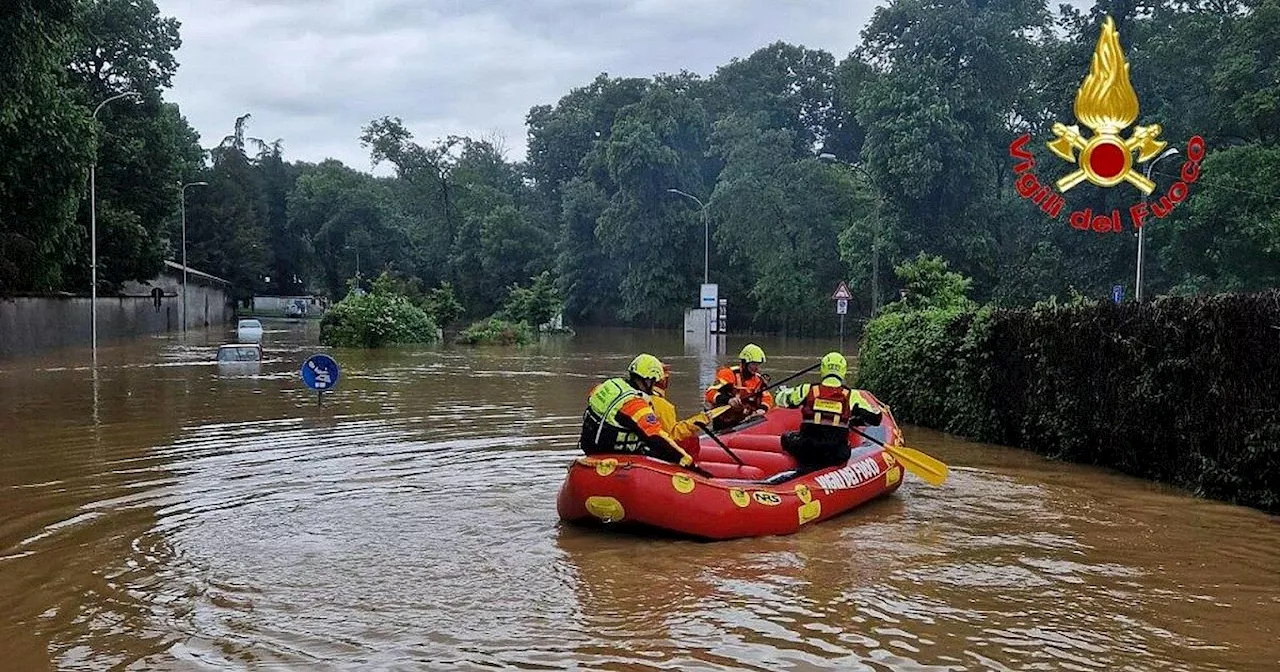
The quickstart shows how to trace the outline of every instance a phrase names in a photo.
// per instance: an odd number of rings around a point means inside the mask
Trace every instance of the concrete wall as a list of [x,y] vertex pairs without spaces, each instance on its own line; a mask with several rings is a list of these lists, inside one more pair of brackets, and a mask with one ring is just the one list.
[[[88,346],[92,340],[92,299],[86,296],[0,297],[0,359],[13,357],[70,346]],[[97,301],[97,325],[99,346],[108,341],[182,330],[181,273],[174,277],[167,268],[165,273],[148,283],[126,283],[123,296],[99,297]],[[188,275],[188,329],[233,323],[235,308],[231,304],[227,285]],[[160,289],[159,305],[149,292],[155,288]]]

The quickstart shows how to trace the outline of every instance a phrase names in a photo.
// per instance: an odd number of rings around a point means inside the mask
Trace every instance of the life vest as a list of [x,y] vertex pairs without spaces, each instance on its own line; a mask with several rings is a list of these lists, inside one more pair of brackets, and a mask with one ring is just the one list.
[[847,426],[851,416],[851,407],[850,390],[841,385],[834,387],[820,384],[809,386],[808,392],[801,405],[802,419],[802,424],[843,427]]
[[759,374],[753,375],[750,380],[744,380],[744,376],[740,365],[734,365],[727,368],[734,374],[734,383],[738,390],[738,395],[744,398],[754,393],[764,386],[764,382],[763,377]]
[[642,446],[641,439],[638,434],[623,427],[617,420],[617,411],[628,399],[644,396],[642,392],[634,388],[623,378],[611,378],[596,386],[591,392],[588,399],[588,406],[584,414],[579,446],[585,453],[622,452],[639,452]]

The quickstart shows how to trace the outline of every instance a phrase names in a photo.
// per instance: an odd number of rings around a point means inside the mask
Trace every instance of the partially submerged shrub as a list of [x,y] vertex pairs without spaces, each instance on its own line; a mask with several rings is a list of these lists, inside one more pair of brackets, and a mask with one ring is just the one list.
[[329,309],[321,322],[320,343],[333,346],[375,348],[391,345],[434,343],[437,339],[437,326],[427,313],[412,304],[408,298],[394,291],[389,277],[385,273],[373,283],[373,291],[368,293],[353,292]]
[[537,336],[532,327],[524,322],[513,322],[492,317],[473,323],[456,337],[455,342],[461,344],[475,345],[479,344],[496,345],[526,345],[536,340]]

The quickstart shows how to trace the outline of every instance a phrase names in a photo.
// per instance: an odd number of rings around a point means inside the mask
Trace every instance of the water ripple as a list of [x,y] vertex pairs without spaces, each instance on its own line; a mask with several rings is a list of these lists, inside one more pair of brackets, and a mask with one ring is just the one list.
[[[912,444],[953,464],[952,479],[937,489],[910,478],[895,496],[789,537],[705,543],[601,533],[559,525],[554,500],[575,446],[585,388],[630,360],[621,347],[596,338],[534,350],[432,348],[338,353],[344,380],[319,403],[296,379],[300,360],[316,350],[310,324],[269,330],[268,361],[249,374],[219,372],[210,361],[218,343],[187,345],[162,339],[105,348],[99,371],[55,357],[25,367],[7,363],[0,379],[0,422],[10,428],[0,456],[0,588],[9,607],[0,619],[0,655],[17,669],[351,669],[950,670],[1273,669],[1279,665],[1280,543],[1273,518],[1160,490],[1132,480],[908,428]],[[691,409],[700,393],[688,371],[711,366],[657,335],[645,346],[678,364],[677,402]],[[788,366],[787,350],[810,345],[770,344]]]

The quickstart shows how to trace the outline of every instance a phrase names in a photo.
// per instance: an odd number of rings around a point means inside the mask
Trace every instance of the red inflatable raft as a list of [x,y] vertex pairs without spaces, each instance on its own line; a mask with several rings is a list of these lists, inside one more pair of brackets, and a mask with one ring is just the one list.
[[[799,427],[801,413],[793,409],[774,409],[764,416],[717,435],[746,465],[740,466],[708,436],[702,436],[698,466],[713,475],[708,476],[650,457],[629,455],[583,456],[571,464],[557,499],[558,516],[565,522],[610,527],[649,527],[710,540],[795,533],[802,526],[831,518],[898,489],[904,475],[904,467],[880,446],[851,432],[852,452],[848,462],[795,477],[795,460],[781,449],[781,434]],[[900,432],[887,407],[881,426],[859,428],[880,441],[892,445],[900,440]]]

